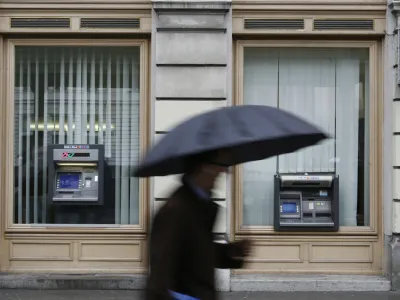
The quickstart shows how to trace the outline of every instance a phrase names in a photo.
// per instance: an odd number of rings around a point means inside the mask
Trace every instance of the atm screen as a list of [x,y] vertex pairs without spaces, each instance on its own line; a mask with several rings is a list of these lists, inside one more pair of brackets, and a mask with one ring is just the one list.
[[59,174],[59,184],[58,188],[65,189],[79,189],[80,174]]
[[283,202],[282,205],[282,213],[297,213],[297,207],[296,203],[290,202]]

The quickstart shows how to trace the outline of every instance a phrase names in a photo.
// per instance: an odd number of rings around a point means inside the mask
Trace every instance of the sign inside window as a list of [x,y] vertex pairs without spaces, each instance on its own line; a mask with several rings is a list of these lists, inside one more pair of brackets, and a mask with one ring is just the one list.
[[63,158],[81,157],[89,157],[90,155],[90,153],[85,153],[77,152],[79,153],[73,152],[63,152],[62,157]]

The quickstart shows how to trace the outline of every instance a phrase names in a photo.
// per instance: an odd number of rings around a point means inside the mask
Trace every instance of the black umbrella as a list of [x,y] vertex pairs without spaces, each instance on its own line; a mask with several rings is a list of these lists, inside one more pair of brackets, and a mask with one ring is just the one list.
[[260,160],[277,155],[293,152],[301,148],[313,145],[328,137],[324,133],[314,126],[292,114],[272,107],[257,105],[243,105],[226,107],[198,115],[182,123],[168,133],[158,143],[147,155],[136,170],[135,176],[139,177],[162,176],[185,173],[190,165],[190,161],[195,156],[216,150],[229,149],[229,165],[234,165],[252,161]]

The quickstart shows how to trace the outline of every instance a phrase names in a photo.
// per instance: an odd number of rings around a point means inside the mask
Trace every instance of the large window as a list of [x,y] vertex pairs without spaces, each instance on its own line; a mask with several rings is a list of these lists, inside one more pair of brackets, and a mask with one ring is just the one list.
[[[14,49],[14,211],[13,217],[15,224],[117,224],[138,225],[140,220],[140,181],[132,176],[132,169],[138,164],[140,144],[140,126],[141,47],[133,45],[93,46],[30,46],[17,44]],[[104,205],[56,205],[47,198],[48,185],[53,184],[54,178],[48,178],[49,165],[47,149],[50,144],[103,144],[105,151]]]
[[273,226],[273,200],[274,188],[273,182],[275,173],[333,173],[340,176],[339,196],[340,200],[340,226],[370,226],[370,148],[370,123],[369,116],[370,94],[370,54],[369,48],[343,48],[293,47],[289,48],[271,47],[243,47],[243,71],[242,104],[262,104],[281,108],[300,116],[317,125],[334,137],[316,146],[290,154],[245,164],[242,169],[242,205],[241,210],[243,226]]

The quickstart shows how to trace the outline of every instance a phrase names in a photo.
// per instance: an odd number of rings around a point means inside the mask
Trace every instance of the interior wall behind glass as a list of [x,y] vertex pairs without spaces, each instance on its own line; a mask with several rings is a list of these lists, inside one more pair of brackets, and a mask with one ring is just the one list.
[[[14,223],[79,224],[139,224],[139,186],[138,179],[132,176],[132,170],[139,162],[139,139],[140,51],[139,47],[114,47],[16,46],[15,51],[14,129]],[[47,160],[47,147],[52,144],[103,144],[105,148],[105,182],[104,187],[105,202],[102,206],[82,205],[56,205],[47,194],[49,184],[54,184],[54,178],[48,178],[48,169],[51,162]]]
[[244,104],[255,104],[268,105],[289,111],[315,124],[333,137],[315,146],[306,148],[293,153],[245,164],[243,179],[243,225],[273,225],[274,175],[278,173],[289,173],[302,174],[306,173],[333,174],[339,175],[340,226],[369,226],[369,176],[368,172],[369,158],[368,150],[369,140],[368,126],[369,84],[369,49],[285,48],[255,48],[247,47],[244,51],[244,91],[243,100]]

